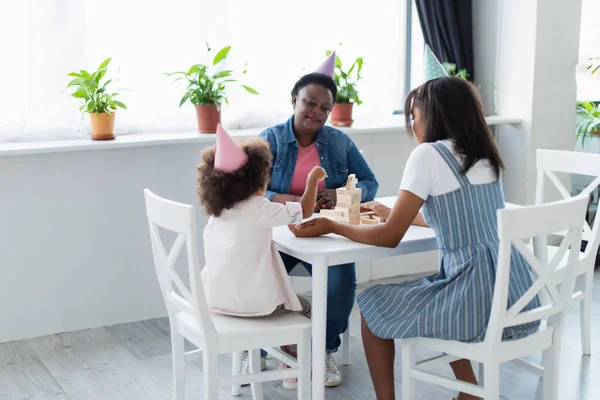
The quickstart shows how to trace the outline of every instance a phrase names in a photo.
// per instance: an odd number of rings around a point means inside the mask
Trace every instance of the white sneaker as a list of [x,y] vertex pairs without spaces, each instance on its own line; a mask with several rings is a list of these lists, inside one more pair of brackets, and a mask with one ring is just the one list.
[[[250,372],[249,359],[249,353],[246,351],[243,352],[242,367],[242,375],[251,373]],[[262,357],[261,358],[261,371],[262,371],[266,370],[267,366],[266,362],[266,358]],[[242,386],[246,386],[250,384],[245,384]]]
[[335,387],[340,385],[342,380],[341,374],[337,367],[336,363],[331,354],[328,353],[326,356],[325,365],[325,370],[326,374],[325,381],[325,387]]

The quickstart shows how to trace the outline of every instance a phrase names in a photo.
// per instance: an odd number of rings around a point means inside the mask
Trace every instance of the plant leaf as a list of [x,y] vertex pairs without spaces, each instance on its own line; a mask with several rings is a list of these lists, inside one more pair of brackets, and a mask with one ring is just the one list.
[[69,82],[67,86],[68,87],[79,85],[81,85],[86,81],[82,78],[75,78]]
[[215,56],[213,60],[213,65],[215,65],[220,62],[227,57],[229,52],[231,48],[231,46],[226,46],[218,52]]
[[179,106],[180,107],[187,101],[191,94],[191,92],[187,91],[181,99]]
[[233,71],[231,70],[224,70],[217,73],[218,74],[213,75],[213,78],[216,79],[227,77],[232,75]]
[[71,95],[76,98],[87,99],[88,97],[87,93],[83,90],[80,89],[76,91]]
[[113,104],[124,109],[127,109],[126,105],[120,101],[117,100],[113,100]]
[[75,72],[71,72],[67,74],[67,76],[76,77],[84,78],[83,77],[83,75],[79,74],[81,73]]
[[112,58],[107,58],[102,62],[98,68],[98,70],[104,69],[107,68],[108,64],[111,62]]
[[92,79],[92,76],[88,71],[84,70],[80,70],[80,72],[83,78],[90,79]]
[[198,72],[200,67],[198,64],[196,64],[191,66],[187,73],[184,74],[189,75],[190,75],[194,74]]
[[257,95],[260,93],[258,92],[254,89],[250,87],[245,85],[241,85],[244,89],[248,91],[249,93]]

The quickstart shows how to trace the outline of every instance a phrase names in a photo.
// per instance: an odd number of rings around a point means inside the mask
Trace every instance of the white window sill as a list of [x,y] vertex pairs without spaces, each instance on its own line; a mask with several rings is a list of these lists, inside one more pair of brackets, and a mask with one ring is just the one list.
[[[185,133],[165,133],[137,134],[118,136],[115,140],[107,141],[95,141],[88,139],[8,143],[0,143],[0,156],[10,156],[78,151],[104,150],[111,149],[175,144],[200,143],[210,145],[215,142],[215,134],[201,134],[197,132],[189,132]],[[371,120],[358,120],[349,128],[341,128],[341,130],[351,135],[403,132],[405,130],[404,115],[395,115],[386,120],[380,118],[375,121]],[[507,124],[520,124],[522,119],[493,115],[485,117],[489,126]],[[228,130],[232,136],[240,138],[257,136],[263,129]]]

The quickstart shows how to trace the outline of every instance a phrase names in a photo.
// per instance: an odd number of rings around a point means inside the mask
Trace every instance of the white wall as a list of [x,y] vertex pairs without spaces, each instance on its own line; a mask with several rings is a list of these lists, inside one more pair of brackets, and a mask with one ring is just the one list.
[[[524,120],[518,127],[504,125],[498,129],[498,142],[507,166],[504,178],[506,201],[525,204],[533,204],[535,189],[535,153],[538,148],[573,150],[574,136],[576,87],[575,78],[575,68],[577,63],[581,9],[581,0],[494,0],[492,1],[474,1],[474,14],[478,19],[474,22],[477,80],[481,85],[486,108],[495,108],[498,114],[516,116]],[[497,79],[496,97],[492,90]]]

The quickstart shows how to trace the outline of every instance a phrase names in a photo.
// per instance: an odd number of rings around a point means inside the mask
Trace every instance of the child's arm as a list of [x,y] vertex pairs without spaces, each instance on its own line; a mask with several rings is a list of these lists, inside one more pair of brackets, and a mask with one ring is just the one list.
[[311,171],[307,177],[305,190],[300,202],[302,206],[303,219],[312,216],[316,204],[318,187],[319,182],[325,179],[326,175],[326,171],[321,167],[315,166]]

